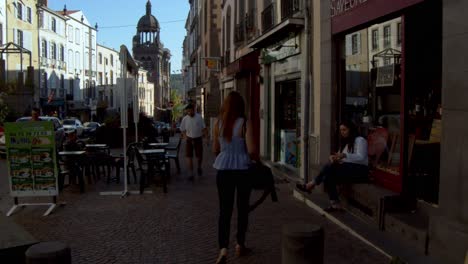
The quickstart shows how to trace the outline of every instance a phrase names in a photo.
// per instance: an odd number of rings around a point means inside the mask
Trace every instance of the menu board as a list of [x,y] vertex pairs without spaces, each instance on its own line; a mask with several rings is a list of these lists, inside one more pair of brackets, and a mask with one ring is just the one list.
[[57,195],[57,174],[54,126],[52,122],[41,121],[31,122],[5,123],[5,136],[7,152],[8,173],[10,182],[10,194],[15,197],[36,196],[53,196]]

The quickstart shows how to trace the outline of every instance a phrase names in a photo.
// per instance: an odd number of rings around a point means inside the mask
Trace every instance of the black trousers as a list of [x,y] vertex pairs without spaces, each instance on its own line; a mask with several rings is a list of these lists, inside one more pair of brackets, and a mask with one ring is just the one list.
[[218,232],[219,249],[228,248],[230,232],[230,225],[234,202],[235,194],[237,191],[237,243],[244,247],[248,221],[249,207],[251,187],[247,171],[243,170],[219,170],[217,174],[217,184],[220,208]]
[[368,166],[363,165],[359,164],[351,163],[343,162],[345,163],[334,163],[325,165],[321,170],[319,174],[314,181],[316,185],[320,185],[323,182],[328,193],[330,200],[334,201],[338,201],[339,197],[337,189],[337,184],[350,183],[361,183],[368,182]]

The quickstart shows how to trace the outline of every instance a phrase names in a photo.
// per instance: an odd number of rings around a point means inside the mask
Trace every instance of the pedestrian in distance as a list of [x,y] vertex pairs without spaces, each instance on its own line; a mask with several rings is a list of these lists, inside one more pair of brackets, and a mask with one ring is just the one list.
[[300,183],[296,184],[297,188],[305,192],[310,193],[314,188],[324,182],[324,184],[329,196],[331,205],[324,210],[326,211],[342,211],[343,209],[340,204],[337,188],[337,184],[346,183],[356,183],[368,181],[368,160],[367,143],[366,139],[358,135],[357,127],[353,122],[346,120],[341,122],[339,127],[340,133],[340,147],[339,151],[329,156],[329,163],[325,165],[315,179],[305,184]]
[[39,118],[40,113],[40,109],[35,107],[33,109],[32,107],[31,114],[31,121],[42,121]]
[[187,114],[182,120],[180,128],[182,135],[186,142],[186,158],[190,176],[189,175],[189,180],[194,180],[194,176],[193,155],[194,151],[198,162],[196,163],[198,164],[197,171],[199,176],[203,175],[202,174],[203,144],[203,137],[207,137],[207,130],[203,119],[200,114],[196,113],[193,105],[189,104],[185,109]]
[[231,92],[224,101],[217,121],[214,127],[214,135],[212,145],[212,149],[216,157],[213,167],[217,170],[217,178],[216,178],[220,208],[218,228],[218,239],[220,251],[216,263],[226,263],[229,240],[231,216],[233,210],[235,193],[237,192],[237,235],[236,256],[242,256],[247,255],[252,251],[245,246],[246,233],[248,225],[249,203],[251,190],[251,186],[248,171],[252,159],[258,160],[258,155],[255,154],[251,127],[250,123],[246,121],[244,100],[238,92]]

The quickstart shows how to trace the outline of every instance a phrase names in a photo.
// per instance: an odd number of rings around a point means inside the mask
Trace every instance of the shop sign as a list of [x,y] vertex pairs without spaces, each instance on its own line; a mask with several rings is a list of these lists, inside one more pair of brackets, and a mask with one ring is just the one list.
[[352,10],[362,5],[368,1],[369,0],[330,0],[331,17],[334,17],[342,14]]
[[269,64],[275,61],[281,60],[297,54],[300,53],[300,49],[299,40],[297,36],[294,37],[289,39],[278,45],[278,44],[271,47],[266,48],[262,50],[261,63],[264,64]]
[[19,123],[5,123],[5,132],[7,155],[8,173],[11,195],[15,197],[36,196],[54,196],[58,194],[57,181],[56,153],[55,148],[55,134],[52,122],[21,122]]
[[394,63],[390,65],[383,66],[377,68],[377,74],[376,87],[384,87],[393,86],[394,82]]

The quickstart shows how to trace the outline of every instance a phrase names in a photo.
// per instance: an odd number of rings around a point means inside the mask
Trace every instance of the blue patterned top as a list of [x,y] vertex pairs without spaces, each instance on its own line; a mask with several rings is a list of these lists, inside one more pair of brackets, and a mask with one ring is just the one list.
[[[221,135],[218,139],[219,141],[221,150],[219,154],[216,158],[213,167],[218,170],[248,170],[251,160],[246,147],[246,143],[245,138],[242,137],[242,129],[244,122],[244,118],[238,118],[235,122],[233,128],[233,134],[231,142],[227,142]],[[219,129],[221,129],[221,122],[219,122]]]

